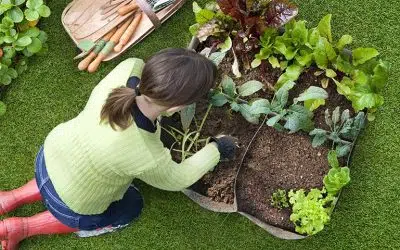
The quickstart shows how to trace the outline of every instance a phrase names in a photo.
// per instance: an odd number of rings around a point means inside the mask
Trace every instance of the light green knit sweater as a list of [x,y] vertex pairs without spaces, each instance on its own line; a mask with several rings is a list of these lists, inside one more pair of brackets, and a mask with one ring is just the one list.
[[123,131],[114,131],[109,125],[100,123],[100,112],[110,92],[116,87],[125,86],[129,77],[133,75],[140,77],[142,68],[144,64],[142,60],[131,58],[121,63],[95,87],[84,110],[75,118],[59,125],[49,133],[44,144],[44,154],[48,173],[57,193],[70,209],[77,213],[86,215],[103,213],[111,203],[121,199],[135,177],[155,187],[166,190],[179,191],[193,184],[218,163],[220,156],[217,148],[214,144],[209,144],[193,156],[179,164],[175,163],[171,158],[169,150],[165,148],[160,140],[160,127],[156,133],[151,133],[137,127],[134,123],[127,129]]

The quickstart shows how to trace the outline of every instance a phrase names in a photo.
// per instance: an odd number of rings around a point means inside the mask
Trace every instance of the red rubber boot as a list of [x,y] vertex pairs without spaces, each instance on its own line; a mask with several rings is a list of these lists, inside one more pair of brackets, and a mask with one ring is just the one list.
[[78,229],[71,228],[63,224],[56,219],[49,211],[46,211],[35,215],[31,217],[15,217],[7,219],[0,221],[0,239],[2,244],[3,250],[17,250],[18,248],[19,242],[27,238],[35,235],[54,234],[61,234],[70,233],[78,231]]
[[33,179],[23,186],[17,189],[9,191],[0,191],[0,215],[7,213],[24,204],[33,203],[42,199],[35,179]]

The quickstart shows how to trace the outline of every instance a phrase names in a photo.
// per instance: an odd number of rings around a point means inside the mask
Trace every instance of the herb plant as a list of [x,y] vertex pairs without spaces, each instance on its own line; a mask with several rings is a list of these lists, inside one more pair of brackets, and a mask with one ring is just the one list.
[[[47,38],[47,34],[36,27],[38,22],[41,17],[48,17],[51,13],[49,8],[43,3],[43,0],[2,0],[0,3],[0,51],[3,53],[0,53],[0,86],[9,85],[18,75],[23,73],[27,67],[27,58],[35,54],[41,54],[48,50],[46,43]],[[0,115],[5,113],[5,104],[0,101]]]
[[327,108],[325,112],[325,123],[329,126],[329,131],[325,130],[321,128],[317,128],[310,132],[310,134],[313,138],[312,144],[314,148],[322,145],[328,140],[332,141],[332,148],[336,148],[336,152],[339,157],[345,156],[349,154],[353,145],[355,139],[356,139],[359,132],[365,125],[365,114],[362,112],[360,112],[353,118],[350,117],[350,113],[347,109],[340,113],[340,108],[338,107],[332,112],[332,116]]
[[274,207],[279,209],[280,210],[284,208],[288,208],[289,206],[287,194],[286,190],[279,189],[271,195],[271,205]]

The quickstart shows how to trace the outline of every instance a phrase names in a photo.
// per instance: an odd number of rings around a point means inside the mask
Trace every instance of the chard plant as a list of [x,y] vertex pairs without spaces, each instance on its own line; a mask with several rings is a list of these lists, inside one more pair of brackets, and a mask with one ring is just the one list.
[[341,157],[348,155],[350,153],[353,146],[354,142],[358,135],[360,131],[365,125],[365,112],[359,112],[355,117],[351,118],[349,110],[344,110],[341,114],[339,106],[331,114],[328,109],[325,112],[325,123],[329,126],[329,131],[321,128],[317,128],[310,132],[310,134],[313,138],[312,143],[313,147],[317,147],[322,145],[329,140],[332,144],[332,148],[335,149],[338,156]]
[[[51,13],[50,9],[44,4],[43,0],[2,0],[0,3],[0,83],[0,89],[9,84],[27,69],[27,59],[36,54],[40,55],[47,51],[47,34],[36,26],[41,17],[48,17]],[[0,115],[4,114],[6,110],[6,105],[0,101]]]

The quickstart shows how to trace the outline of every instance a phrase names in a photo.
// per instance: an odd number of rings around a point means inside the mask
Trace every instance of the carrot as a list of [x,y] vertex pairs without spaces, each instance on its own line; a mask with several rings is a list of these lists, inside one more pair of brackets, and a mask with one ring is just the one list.
[[82,71],[83,70],[87,69],[89,65],[98,54],[104,46],[110,39],[116,31],[116,28],[114,28],[108,33],[98,42],[97,43],[95,49],[84,59],[78,64],[78,69]]
[[122,36],[117,46],[115,46],[114,51],[116,52],[120,52],[122,49],[129,41],[133,35],[136,29],[139,24],[142,17],[142,12],[138,12],[140,13],[137,13],[134,19]]
[[132,21],[134,17],[132,16],[133,17],[129,17],[127,21],[122,25],[121,25],[102,50],[97,56],[95,60],[88,66],[88,72],[93,73],[91,72],[95,72],[98,68],[100,64],[114,48],[115,46],[119,41],[121,37],[124,33]]
[[134,10],[138,8],[138,5],[135,3],[133,2],[120,8],[118,10],[119,15],[123,16]]

